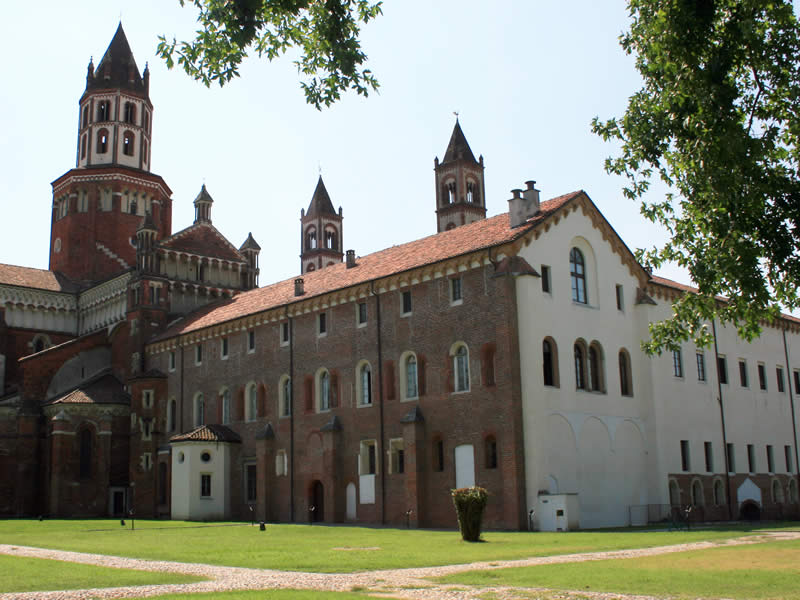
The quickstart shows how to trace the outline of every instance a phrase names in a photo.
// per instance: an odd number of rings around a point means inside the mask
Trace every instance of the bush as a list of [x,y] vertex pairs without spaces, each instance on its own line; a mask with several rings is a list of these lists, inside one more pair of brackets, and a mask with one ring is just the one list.
[[481,529],[483,513],[488,500],[488,492],[484,488],[477,486],[455,489],[451,493],[457,514],[460,531],[463,541],[475,542],[480,541]]

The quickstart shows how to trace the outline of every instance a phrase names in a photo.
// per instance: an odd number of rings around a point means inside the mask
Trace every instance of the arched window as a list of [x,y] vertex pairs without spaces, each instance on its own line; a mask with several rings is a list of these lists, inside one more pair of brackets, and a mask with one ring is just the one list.
[[458,343],[452,348],[451,353],[453,357],[454,377],[454,392],[466,392],[470,390],[469,355],[467,347],[462,343]]
[[669,498],[671,506],[680,506],[680,489],[677,483],[674,479],[669,479]]
[[785,499],[784,498],[784,494],[782,486],[778,480],[773,480],[771,489],[772,493],[772,502],[775,504],[783,504]]
[[691,498],[693,506],[702,506],[704,503],[704,497],[702,484],[699,480],[695,479],[692,483],[691,490]]
[[330,375],[327,370],[323,369],[318,374],[317,379],[318,401],[318,411],[328,411],[331,407],[331,394]]
[[32,343],[32,348],[34,353],[41,352],[51,346],[51,342],[48,336],[44,334],[38,334],[33,338]]
[[231,393],[229,388],[225,387],[220,394],[221,398],[222,406],[222,412],[221,419],[223,424],[229,424],[231,421]]
[[620,389],[621,396],[632,396],[633,394],[632,379],[630,357],[627,351],[624,348],[619,351],[618,361],[619,365]]
[[257,418],[257,386],[253,381],[247,385],[246,395],[247,403],[246,402],[245,419],[247,421],[255,421]]
[[456,201],[456,187],[455,182],[452,181],[446,184],[445,193],[445,205],[453,205]]
[[202,393],[198,392],[195,396],[194,401],[194,423],[195,427],[199,427],[204,425],[205,421],[204,408],[205,410],[204,402],[204,398]]
[[544,386],[559,387],[559,382],[558,363],[557,346],[555,342],[552,338],[548,337],[543,340],[542,349],[543,355],[543,361],[542,365]]
[[89,479],[92,475],[93,440],[92,432],[88,427],[81,430],[79,438],[79,479]]
[[469,203],[475,203],[475,185],[472,181],[468,181],[466,187],[466,201]]
[[485,467],[488,469],[493,469],[497,468],[498,464],[497,442],[495,437],[493,435],[489,435],[484,439],[485,459]]
[[574,345],[574,363],[576,388],[584,390],[587,389],[586,351],[585,343],[579,340]]
[[142,143],[142,155],[144,162],[147,162],[148,158],[148,149],[147,140],[143,138]]
[[717,506],[722,506],[726,504],[726,498],[722,481],[718,479],[715,479],[713,488],[714,504]]
[[134,147],[135,137],[132,132],[126,131],[123,135],[123,154],[127,156],[133,156],[134,152]]
[[177,404],[175,398],[170,398],[167,403],[167,432],[173,432],[176,430],[177,416]]
[[337,239],[337,235],[336,230],[330,227],[326,227],[325,232],[325,237],[324,241],[326,249],[337,250],[338,248]]
[[88,137],[85,133],[81,139],[81,157],[82,159],[86,157],[87,151],[87,143]]
[[369,363],[365,361],[362,361],[357,368],[357,392],[358,404],[362,406],[372,405],[372,394],[371,390],[372,386],[371,371]]
[[108,100],[103,100],[98,103],[97,120],[101,122],[110,120],[110,104]]
[[597,342],[592,342],[589,348],[588,355],[588,362],[589,376],[588,381],[591,391],[597,392],[601,392],[605,391],[604,372],[604,364],[602,348]]
[[317,240],[316,229],[313,227],[309,227],[306,231],[306,241],[305,245],[307,250],[312,250],[317,248]]
[[108,152],[108,132],[105,128],[98,130],[97,136],[96,153],[101,154]]
[[308,264],[306,268],[306,272],[312,272],[316,270],[315,264],[311,263],[309,264]]
[[570,252],[570,272],[572,295],[572,301],[580,303],[587,304],[587,294],[585,261],[582,253],[578,248],[573,247]]
[[124,120],[126,123],[135,124],[136,114],[136,106],[131,102],[126,102],[124,108]]
[[418,362],[416,356],[410,352],[404,355],[401,359],[402,378],[401,383],[401,395],[402,399],[417,399],[419,394],[418,379]]
[[454,229],[457,226],[453,223],[451,222],[449,223],[448,223],[445,229],[447,231]]
[[288,375],[283,375],[279,381],[279,402],[278,413],[280,417],[287,417],[291,415],[291,380]]
[[83,107],[82,116],[82,125],[81,123],[82,128],[84,128],[88,126],[88,105],[87,105]]

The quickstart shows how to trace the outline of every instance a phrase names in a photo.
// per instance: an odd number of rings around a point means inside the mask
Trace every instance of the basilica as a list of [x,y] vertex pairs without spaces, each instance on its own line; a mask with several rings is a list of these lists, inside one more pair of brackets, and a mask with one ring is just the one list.
[[173,232],[171,189],[150,167],[152,120],[149,71],[139,72],[121,24],[97,67],[90,61],[80,102],[75,166],[53,181],[49,270],[0,264],[0,516],[100,517],[132,514],[144,518],[388,524],[433,527],[455,527],[451,489],[480,484],[490,493],[485,522],[488,528],[554,530],[647,524],[689,509],[700,520],[799,518],[796,399],[800,393],[800,320],[787,315],[764,325],[761,337],[747,344],[730,328],[715,322],[712,348],[689,345],[653,358],[640,351],[650,323],[670,316],[672,302],[693,289],[646,272],[583,189],[544,199],[532,180],[511,191],[507,213],[487,217],[483,155],[476,159],[457,120],[442,160],[434,159],[436,228],[430,236],[363,256],[344,249],[342,208],[336,209],[321,177],[300,219],[300,262],[296,278],[259,285],[259,246],[252,234],[234,244],[212,225],[213,196],[203,185],[194,201],[194,222]]

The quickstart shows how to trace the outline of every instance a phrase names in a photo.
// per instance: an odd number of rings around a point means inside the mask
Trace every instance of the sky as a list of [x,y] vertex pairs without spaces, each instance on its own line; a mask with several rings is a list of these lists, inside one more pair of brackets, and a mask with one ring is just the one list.
[[[207,88],[178,69],[170,71],[155,54],[158,34],[190,40],[197,25],[192,7],[181,8],[178,0],[82,0],[78,2],[15,2],[4,8],[0,53],[4,58],[0,88],[0,178],[4,193],[0,232],[0,262],[47,269],[50,228],[51,182],[75,166],[79,99],[85,87],[86,66],[92,56],[97,66],[121,20],[140,71],[149,63],[151,100],[154,106],[151,171],[162,176],[173,191],[173,231],[193,223],[193,201],[204,182],[213,198],[212,222],[237,248],[251,232],[262,248],[260,285],[295,276],[300,270],[300,211],[308,206],[320,172],[336,209],[342,206],[344,247],[361,255],[436,233],[433,158],[443,157],[458,111],[461,126],[475,155],[484,155],[488,216],[506,212],[511,190],[533,178],[545,199],[583,188],[632,250],[665,240],[665,233],[639,215],[637,204],[622,197],[623,180],[604,173],[603,162],[616,149],[591,133],[590,120],[623,115],[628,97],[642,85],[630,56],[625,55],[617,40],[627,25],[627,11],[623,0],[574,0],[568,3],[521,0],[385,0],[382,16],[362,29],[362,43],[381,88],[366,99],[349,92],[335,106],[319,111],[305,103],[296,68],[289,56],[273,62],[250,57],[241,68],[241,77],[224,87]],[[688,274],[669,267],[659,274],[689,284]]]

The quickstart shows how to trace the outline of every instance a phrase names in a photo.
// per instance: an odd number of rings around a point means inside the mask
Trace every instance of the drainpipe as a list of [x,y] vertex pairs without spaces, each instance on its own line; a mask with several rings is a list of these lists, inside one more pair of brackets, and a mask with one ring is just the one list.
[[179,431],[182,432],[184,431],[183,423],[184,407],[184,347],[182,344],[180,347],[180,406],[178,411],[179,419]]
[[726,494],[729,520],[733,520],[733,508],[731,502],[730,467],[729,461],[724,409],[720,375],[720,366],[716,328],[714,319],[712,319],[712,329],[714,341],[714,348],[718,393],[718,399],[720,414],[723,444],[723,453],[725,461]]
[[793,373],[789,361],[788,349],[786,337],[786,330],[785,326],[782,330],[784,351],[785,357],[785,362],[787,370],[787,380],[791,410],[793,439],[794,443],[795,471],[796,471],[798,480],[800,480],[800,464],[798,464],[797,430],[796,423],[794,397],[792,389],[792,375]]
[[381,313],[380,304],[380,297],[375,291],[374,280],[371,284],[371,293],[376,299],[377,352],[378,354],[378,385],[379,413],[380,443],[379,447],[380,455],[380,477],[381,499],[381,523],[385,525],[385,503],[386,499],[385,486],[385,478],[386,466],[384,463],[384,439],[385,435],[384,416],[384,401],[382,363]]
[[293,318],[288,316],[288,306],[286,312],[288,321],[289,333],[289,368],[290,396],[288,400],[290,409],[290,457],[289,461],[290,479],[290,522],[295,522],[295,504],[294,500],[295,486],[294,455],[295,422],[294,417],[295,413],[294,398],[295,383],[294,376],[293,337]]

